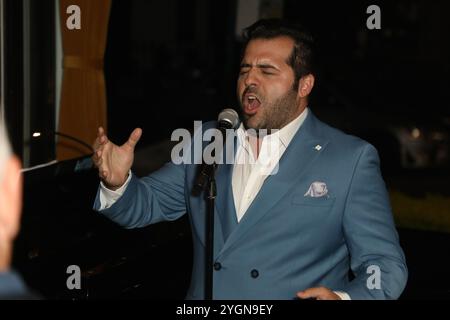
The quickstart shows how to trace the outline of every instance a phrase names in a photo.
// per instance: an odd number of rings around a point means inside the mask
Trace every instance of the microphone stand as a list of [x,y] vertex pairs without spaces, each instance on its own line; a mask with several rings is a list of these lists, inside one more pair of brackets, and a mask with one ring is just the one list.
[[[205,300],[213,300],[213,280],[214,272],[213,267],[215,266],[214,261],[214,229],[215,223],[214,219],[215,207],[215,200],[217,196],[217,190],[215,176],[215,172],[217,167],[217,163],[207,164],[203,162],[197,175],[194,188],[192,190],[193,196],[199,196],[203,190],[205,192],[205,199],[207,202],[207,212],[205,220],[205,240],[206,244],[205,253]],[[225,109],[219,114],[218,121],[218,127],[221,131],[222,137],[226,137],[226,129],[236,129],[239,122],[239,117],[235,110],[231,109]],[[222,156],[224,150],[222,148]]]

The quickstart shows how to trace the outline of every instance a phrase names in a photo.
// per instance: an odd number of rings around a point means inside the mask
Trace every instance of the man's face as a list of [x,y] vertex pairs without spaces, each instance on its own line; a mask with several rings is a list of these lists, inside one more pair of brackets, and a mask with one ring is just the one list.
[[256,39],[249,42],[246,48],[241,64],[240,72],[237,84],[237,93],[244,119],[244,124],[246,128],[260,129],[280,129],[298,116],[302,110],[300,108],[297,97],[297,93],[293,87],[295,77],[293,69],[288,65],[288,61],[293,49],[294,41],[288,37],[279,37],[271,39]]

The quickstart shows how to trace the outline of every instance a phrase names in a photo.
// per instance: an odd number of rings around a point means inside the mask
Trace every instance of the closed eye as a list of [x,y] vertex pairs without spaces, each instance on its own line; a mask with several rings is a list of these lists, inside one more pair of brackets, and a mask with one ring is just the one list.
[[[257,64],[256,67],[260,70],[262,74],[267,75],[274,75],[278,73],[279,71],[279,69],[272,65],[268,64]],[[239,75],[243,75],[249,72],[252,67],[252,65],[245,63],[243,64],[242,65],[241,63]]]
[[241,64],[240,69],[240,75],[242,75],[249,72],[249,71],[251,67],[251,65],[246,63],[242,63],[244,64]]
[[274,74],[280,71],[279,70],[279,69],[274,66],[270,64],[258,64],[257,67],[261,70],[263,74]]

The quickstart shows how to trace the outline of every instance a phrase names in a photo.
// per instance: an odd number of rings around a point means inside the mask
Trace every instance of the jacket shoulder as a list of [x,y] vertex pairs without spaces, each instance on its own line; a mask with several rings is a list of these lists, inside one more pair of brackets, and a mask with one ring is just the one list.
[[345,150],[361,150],[367,148],[372,148],[376,150],[374,146],[370,143],[363,139],[354,135],[349,134],[337,128],[331,126],[317,119],[317,122],[320,127],[322,135],[333,144],[340,147],[345,147]]

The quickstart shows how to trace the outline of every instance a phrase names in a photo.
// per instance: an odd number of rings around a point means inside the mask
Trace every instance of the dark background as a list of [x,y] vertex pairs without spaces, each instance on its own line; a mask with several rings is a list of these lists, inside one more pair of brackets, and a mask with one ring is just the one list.
[[[124,139],[134,126],[142,126],[145,133],[144,142],[166,137],[173,129],[182,126],[190,127],[194,119],[214,119],[222,108],[230,106],[237,108],[234,94],[241,46],[234,34],[237,1],[173,1],[163,2],[143,0],[129,1],[114,1],[112,9],[106,59],[106,75],[108,83],[110,134]],[[444,1],[352,1],[338,2],[285,0],[284,5],[284,17],[302,22],[316,37],[319,70],[315,98],[311,103],[312,110],[328,107],[330,101],[320,98],[331,91],[342,107],[383,114],[385,121],[394,116],[403,119],[444,118],[449,116],[448,91],[450,45],[448,41],[450,22],[446,17],[450,4]],[[382,30],[368,30],[366,26],[366,9],[369,4],[379,4],[382,14]],[[371,118],[358,118],[361,127],[375,120]],[[335,109],[334,114],[341,117],[346,110]],[[355,129],[347,125],[348,132]]]

